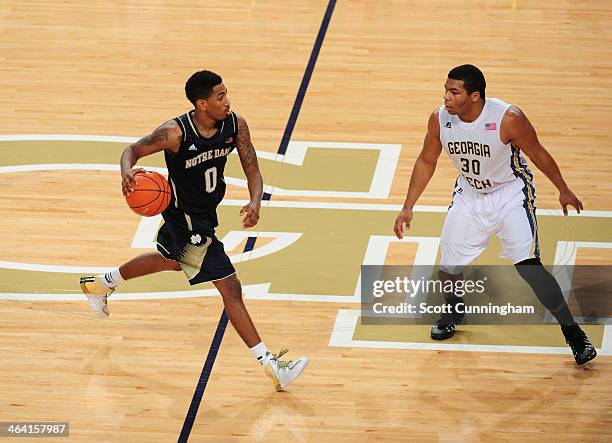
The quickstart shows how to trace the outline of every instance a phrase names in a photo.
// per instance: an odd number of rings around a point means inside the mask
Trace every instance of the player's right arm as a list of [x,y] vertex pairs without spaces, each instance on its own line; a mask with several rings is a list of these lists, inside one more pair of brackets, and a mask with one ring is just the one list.
[[134,177],[136,173],[143,170],[142,168],[134,168],[134,166],[140,158],[159,152],[163,150],[167,150],[175,154],[178,153],[182,137],[182,132],[175,120],[170,120],[159,127],[155,129],[152,133],[129,145],[124,150],[121,157],[122,193],[126,195],[133,191]]
[[396,236],[402,240],[404,229],[410,229],[410,223],[413,217],[413,208],[422,193],[435,172],[437,161],[440,155],[442,148],[440,140],[440,131],[438,109],[430,115],[428,123],[428,129],[423,144],[423,148],[414,165],[410,180],[406,198],[402,209],[396,218],[394,229]]

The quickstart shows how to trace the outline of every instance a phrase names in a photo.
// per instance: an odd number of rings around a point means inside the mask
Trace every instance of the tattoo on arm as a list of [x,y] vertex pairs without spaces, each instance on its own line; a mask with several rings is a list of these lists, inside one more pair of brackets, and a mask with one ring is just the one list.
[[139,158],[143,156],[149,155],[162,150],[166,150],[176,154],[180,148],[182,133],[175,121],[169,121],[157,128],[150,134],[142,138],[132,145],[132,149],[136,150]]
[[248,126],[246,122],[243,118],[238,118],[238,124],[237,147],[242,165],[245,170],[253,166],[258,167],[256,153],[252,143]]
[[159,142],[168,141],[168,133],[169,131],[167,127],[162,126],[156,129],[150,134],[144,137],[139,140],[138,144],[147,145],[153,145]]

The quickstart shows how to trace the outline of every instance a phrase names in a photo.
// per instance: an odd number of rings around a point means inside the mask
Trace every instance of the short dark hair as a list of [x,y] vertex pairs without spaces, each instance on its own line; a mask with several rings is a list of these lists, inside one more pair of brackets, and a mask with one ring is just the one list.
[[473,65],[466,64],[464,65],[458,66],[449,71],[448,78],[456,80],[460,80],[464,82],[464,87],[469,94],[478,91],[482,99],[485,99],[485,95],[486,83],[484,75],[480,69]]
[[207,99],[210,97],[213,88],[222,82],[222,78],[217,74],[211,71],[203,70],[195,73],[188,79],[185,85],[185,93],[188,100],[195,106],[197,99]]

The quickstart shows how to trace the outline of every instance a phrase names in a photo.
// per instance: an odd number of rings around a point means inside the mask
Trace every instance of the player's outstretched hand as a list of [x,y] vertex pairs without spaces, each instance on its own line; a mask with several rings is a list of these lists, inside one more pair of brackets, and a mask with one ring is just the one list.
[[139,172],[143,172],[146,170],[142,168],[135,168],[122,171],[122,191],[124,196],[126,196],[133,192],[134,192],[134,185],[136,184],[135,175]]
[[578,214],[583,210],[583,204],[575,195],[571,190],[567,189],[567,190],[560,192],[559,201],[563,209],[563,213],[566,217],[568,214],[567,206],[569,205],[573,206],[576,210]]
[[410,228],[410,224],[413,217],[413,213],[412,209],[404,208],[400,212],[396,218],[395,223],[394,230],[396,235],[399,239],[403,239],[404,230],[408,230]]
[[260,205],[259,203],[250,202],[241,208],[240,215],[245,215],[242,221],[243,227],[248,228],[252,227],[256,225],[259,219],[259,215]]

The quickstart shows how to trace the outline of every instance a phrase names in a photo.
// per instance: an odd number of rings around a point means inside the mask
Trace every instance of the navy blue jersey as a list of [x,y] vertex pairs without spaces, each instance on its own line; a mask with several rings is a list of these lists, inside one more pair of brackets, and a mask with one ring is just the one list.
[[175,223],[179,224],[191,231],[214,229],[218,224],[216,212],[216,208],[224,197],[226,186],[224,179],[224,169],[229,153],[236,147],[237,127],[236,115],[232,112],[220,123],[218,132],[210,138],[205,138],[199,134],[193,120],[192,111],[174,118],[182,131],[182,139],[177,155],[165,150],[165,159],[169,174],[169,182],[172,189],[172,199],[168,208],[164,214],[164,218],[171,217]]

